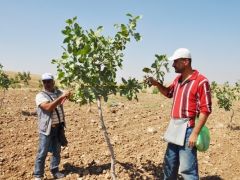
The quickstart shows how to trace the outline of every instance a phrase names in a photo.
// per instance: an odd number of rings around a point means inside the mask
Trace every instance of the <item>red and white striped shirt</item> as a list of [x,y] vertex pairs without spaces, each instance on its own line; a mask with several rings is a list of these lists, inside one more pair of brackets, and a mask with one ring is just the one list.
[[[202,75],[196,70],[194,70],[193,74],[187,79],[183,82],[181,82],[181,75],[178,76],[168,88],[168,93],[164,95],[170,98],[174,97],[173,98],[173,103],[171,115],[172,118],[189,118],[195,121],[195,117],[199,115],[199,113],[210,114],[211,112],[211,105],[212,107],[211,97],[210,86],[208,81],[207,78]],[[190,126],[194,125],[191,122]]]

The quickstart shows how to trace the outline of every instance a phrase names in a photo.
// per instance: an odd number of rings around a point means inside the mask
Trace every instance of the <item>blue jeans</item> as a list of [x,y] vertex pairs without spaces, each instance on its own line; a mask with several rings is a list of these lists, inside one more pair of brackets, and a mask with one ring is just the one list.
[[177,180],[178,172],[179,171],[182,176],[185,180],[198,180],[199,178],[198,172],[197,151],[196,147],[192,148],[189,148],[188,145],[189,136],[190,136],[193,129],[194,128],[187,128],[185,139],[184,146],[181,146],[169,143],[168,144],[166,152],[164,159],[164,169],[163,167],[164,175],[164,180]]
[[61,146],[58,139],[58,127],[54,128],[52,128],[51,131],[50,135],[46,136],[46,135],[40,133],[39,138],[39,146],[37,156],[35,162],[34,176],[37,177],[43,177],[44,175],[45,160],[48,152],[51,152],[52,154],[50,166],[51,172],[54,173],[58,171],[58,167],[60,162],[60,158]]

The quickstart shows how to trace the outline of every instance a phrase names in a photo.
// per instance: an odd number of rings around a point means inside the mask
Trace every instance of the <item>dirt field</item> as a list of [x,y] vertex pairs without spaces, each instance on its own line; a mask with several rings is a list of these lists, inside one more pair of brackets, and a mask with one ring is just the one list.
[[[118,162],[116,168],[118,179],[162,179],[162,163],[166,145],[162,138],[168,122],[171,106],[171,100],[167,99],[159,94],[143,93],[139,95],[139,102],[134,101],[128,102],[125,98],[119,97],[114,97],[110,98],[109,102],[103,104],[105,123],[108,128],[111,140],[114,146],[116,157]],[[33,179],[32,175],[38,143],[37,120],[35,113],[35,96],[38,90],[30,89],[18,89],[14,90],[9,90],[6,94],[3,107],[0,112],[0,179]],[[110,179],[110,157],[102,133],[99,129],[99,124],[98,114],[95,104],[92,108],[92,112],[87,113],[87,106],[80,107],[70,102],[66,102],[65,107],[67,126],[66,134],[69,142],[68,147],[62,149],[62,157],[60,170],[66,174],[66,179],[72,180],[77,179]],[[240,179],[240,128],[240,108],[239,104],[234,107],[235,111],[234,120],[234,130],[230,130],[227,126],[230,119],[230,113],[219,109],[214,101],[213,112],[207,123],[211,134],[211,145],[209,149],[206,153],[198,153],[199,161],[199,169],[201,180],[235,180]],[[45,179],[52,179],[49,169],[49,154],[45,167]]]

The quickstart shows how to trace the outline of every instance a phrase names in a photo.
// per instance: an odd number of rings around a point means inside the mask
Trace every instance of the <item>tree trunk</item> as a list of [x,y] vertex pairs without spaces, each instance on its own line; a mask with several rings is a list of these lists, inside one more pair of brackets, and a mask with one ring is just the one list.
[[3,91],[3,95],[1,99],[0,100],[0,111],[2,109],[3,103],[5,96],[5,90],[6,92],[5,88]]
[[92,112],[91,107],[91,102],[90,102],[86,105],[88,106],[87,113],[91,113]]
[[233,129],[233,121],[232,123],[234,115],[234,110],[235,109],[231,108],[232,112],[230,119],[230,121],[228,127],[230,127],[230,129]]
[[116,180],[115,167],[116,160],[115,157],[113,148],[108,135],[106,127],[104,122],[102,113],[101,102],[100,97],[97,97],[97,101],[98,109],[100,120],[101,130],[103,131],[104,137],[106,142],[111,155],[111,175],[113,180]]

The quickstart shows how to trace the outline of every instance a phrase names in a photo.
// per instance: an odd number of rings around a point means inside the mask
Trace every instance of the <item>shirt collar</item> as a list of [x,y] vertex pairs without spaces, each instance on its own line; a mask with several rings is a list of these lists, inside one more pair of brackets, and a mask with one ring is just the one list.
[[[193,80],[196,80],[199,74],[200,73],[196,70],[192,70],[194,71],[190,77],[186,80],[185,81],[183,84],[187,83]],[[178,82],[181,83],[180,81],[181,77],[181,74],[178,78]]]
[[190,76],[189,81],[194,80],[196,80],[199,74],[200,73],[196,70],[192,70],[194,71],[192,75]]

